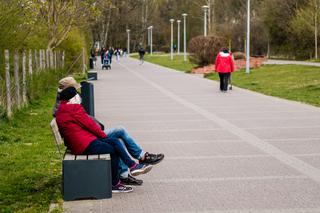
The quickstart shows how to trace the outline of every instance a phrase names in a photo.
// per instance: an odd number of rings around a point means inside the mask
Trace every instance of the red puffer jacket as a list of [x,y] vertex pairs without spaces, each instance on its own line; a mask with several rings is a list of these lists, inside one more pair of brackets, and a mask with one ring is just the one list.
[[220,52],[217,56],[216,58],[215,67],[216,72],[223,73],[229,73],[234,71],[234,64],[233,60],[232,55],[231,53],[226,53]]
[[91,142],[98,138],[103,138],[108,137],[93,120],[88,116],[83,107],[79,104],[67,104],[67,101],[61,101],[60,105],[56,114],[56,119],[59,129],[59,131],[64,139],[66,147],[70,149],[73,154],[82,154]]

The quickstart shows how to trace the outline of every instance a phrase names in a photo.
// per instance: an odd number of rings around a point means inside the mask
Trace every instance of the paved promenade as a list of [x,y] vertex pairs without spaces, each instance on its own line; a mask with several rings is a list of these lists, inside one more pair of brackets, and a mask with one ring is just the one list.
[[96,116],[109,126],[124,125],[145,150],[156,153],[161,152],[165,154],[164,161],[154,167],[150,173],[139,177],[145,181],[142,187],[135,187],[134,192],[126,194],[113,194],[113,199],[64,202],[64,208],[66,213],[112,212],[116,213],[169,212],[266,213],[320,213],[320,109],[299,103],[266,96],[237,88],[227,93],[220,93],[218,83],[147,63],[140,65],[137,60],[127,59],[112,63],[112,70],[99,71],[99,80],[94,82]]

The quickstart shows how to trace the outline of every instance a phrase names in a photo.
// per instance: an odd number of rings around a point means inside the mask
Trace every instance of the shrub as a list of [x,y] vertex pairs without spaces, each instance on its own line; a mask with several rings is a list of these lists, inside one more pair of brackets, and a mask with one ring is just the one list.
[[208,36],[206,37],[202,36],[198,36],[193,38],[192,38],[189,43],[188,48],[189,54],[190,52],[189,58],[191,62],[200,66],[202,66],[215,63],[214,62],[217,54],[222,47],[226,46],[227,43],[225,39],[221,37],[215,36]]
[[170,44],[169,46],[167,45],[163,45],[165,46],[161,46],[159,49],[160,53],[161,52],[169,53],[170,51]]
[[[77,60],[77,61],[69,72],[72,73],[77,73],[82,72],[82,56],[80,59],[79,57],[84,47],[86,50],[86,43],[85,36],[81,32],[80,30],[76,28],[69,32],[68,36],[61,44],[61,49],[65,50],[65,54],[66,56],[65,60],[66,68],[70,68],[73,63]],[[84,58],[88,58],[87,54]],[[87,52],[84,53],[86,54]]]
[[245,59],[246,59],[246,57],[245,53],[241,52],[235,52],[233,53],[234,59],[234,60]]

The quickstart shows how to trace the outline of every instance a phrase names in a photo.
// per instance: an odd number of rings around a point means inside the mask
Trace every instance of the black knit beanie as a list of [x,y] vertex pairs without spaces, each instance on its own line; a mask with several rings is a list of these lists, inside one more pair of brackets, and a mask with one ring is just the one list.
[[69,87],[61,91],[60,96],[60,100],[69,100],[74,97],[77,93],[77,90],[73,87]]
[[225,53],[229,53],[229,49],[227,48],[222,48],[222,52]]

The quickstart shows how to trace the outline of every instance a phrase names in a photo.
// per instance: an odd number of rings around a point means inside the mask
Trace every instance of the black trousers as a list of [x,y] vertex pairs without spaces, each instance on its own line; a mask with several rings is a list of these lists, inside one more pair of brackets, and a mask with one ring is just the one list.
[[223,91],[227,91],[228,89],[228,84],[230,76],[230,73],[219,73],[220,83],[220,90]]

